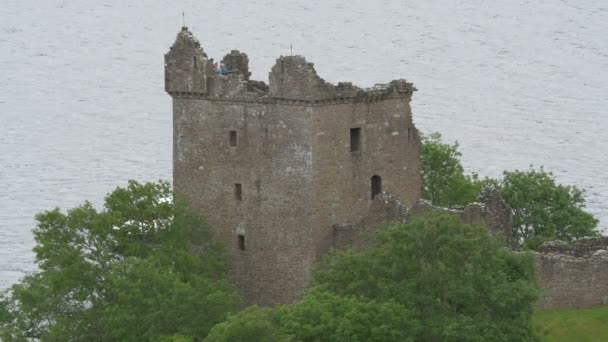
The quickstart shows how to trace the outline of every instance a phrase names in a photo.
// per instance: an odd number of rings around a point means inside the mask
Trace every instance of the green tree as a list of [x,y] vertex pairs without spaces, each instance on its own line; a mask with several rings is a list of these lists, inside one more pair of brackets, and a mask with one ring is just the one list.
[[413,341],[413,337],[419,334],[421,327],[417,319],[410,314],[407,306],[393,299],[374,300],[359,296],[339,295],[332,292],[318,289],[313,289],[299,302],[291,306],[281,306],[276,312],[282,332],[297,337],[297,341],[323,341],[332,342],[369,341]]
[[585,211],[585,200],[583,196],[583,191],[574,186],[562,185],[557,183],[553,174],[546,171],[541,167],[537,170],[532,167],[526,171],[504,171],[502,180],[495,182],[502,197],[511,207],[513,211],[513,233],[514,241],[532,248],[549,239],[559,239],[565,241],[570,241],[587,236],[593,236],[598,234],[596,229],[598,222],[591,214]]
[[106,197],[103,210],[98,211],[88,202],[63,214],[58,208],[36,215],[38,223],[34,233],[36,241],[35,253],[39,271],[25,277],[0,297],[0,340],[13,341],[36,339],[55,341],[129,341],[154,340],[166,337],[203,338],[214,324],[223,320],[238,304],[237,295],[225,279],[220,249],[209,240],[208,228],[204,222],[189,213],[183,200],[174,200],[169,184],[165,182],[140,184],[131,180],[127,188],[118,188]]
[[461,154],[458,150],[458,142],[451,145],[442,142],[440,133],[436,132],[422,138],[421,154],[422,170],[423,196],[435,205],[444,206],[465,205],[475,201],[481,187],[476,174],[469,175],[465,175],[463,167],[460,160]]
[[215,326],[204,341],[219,342],[241,341],[245,342],[268,341],[325,341],[329,342],[372,341],[411,341],[419,327],[416,320],[408,314],[408,309],[403,305],[392,300],[379,302],[360,297],[348,296],[342,296],[326,291],[312,290],[299,302],[292,305],[284,305],[275,309],[251,307],[235,315],[231,316],[225,321]]
[[379,247],[360,253],[350,251],[336,254],[326,260],[319,272],[314,275],[314,288],[344,297],[353,297],[383,303],[395,303],[408,309],[404,312],[410,324],[403,329],[415,340],[436,341],[485,341],[490,335],[494,341],[535,340],[531,324],[532,305],[537,296],[532,257],[527,254],[516,254],[503,247],[502,242],[489,237],[486,228],[464,224],[458,218],[442,214],[434,214],[426,217],[415,219],[409,224],[390,224],[378,237]]
[[596,229],[598,222],[591,214],[585,211],[585,201],[582,190],[574,186],[566,186],[557,183],[553,174],[541,168],[537,170],[531,168],[527,171],[504,171],[502,180],[486,178],[481,181],[476,174],[465,175],[460,159],[457,142],[452,145],[443,143],[439,132],[423,137],[421,153],[423,188],[423,196],[436,205],[443,206],[465,205],[475,201],[482,186],[489,185],[497,188],[503,198],[513,210],[513,241],[516,248],[523,247],[529,249],[535,249],[545,241],[557,239],[570,241],[587,236],[594,236],[598,234]]
[[293,337],[282,332],[277,318],[277,314],[273,309],[267,308],[262,308],[255,306],[251,306],[234,315],[230,315],[227,320],[214,326],[208,335],[204,340],[206,342],[230,342],[234,341],[249,342],[281,342],[296,341]]

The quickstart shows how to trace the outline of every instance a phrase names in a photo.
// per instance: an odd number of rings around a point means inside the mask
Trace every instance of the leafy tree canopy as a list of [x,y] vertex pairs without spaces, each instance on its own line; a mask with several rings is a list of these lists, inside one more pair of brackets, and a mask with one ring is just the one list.
[[421,153],[423,188],[423,195],[435,205],[444,206],[464,205],[475,201],[482,186],[490,185],[498,189],[503,198],[513,210],[513,240],[516,248],[522,247],[534,249],[545,241],[557,239],[571,241],[582,237],[598,235],[596,229],[598,222],[591,214],[585,211],[585,201],[582,190],[576,187],[558,184],[553,174],[541,168],[535,170],[532,166],[528,171],[504,171],[502,180],[486,178],[481,181],[476,174],[465,175],[460,159],[461,154],[458,150],[458,142],[451,145],[442,142],[439,132],[423,137]]
[[349,251],[332,254],[314,274],[313,285],[300,302],[275,309],[256,309],[234,316],[212,329],[207,341],[257,341],[245,338],[261,330],[270,341],[406,341],[486,341],[490,336],[493,341],[536,341],[531,324],[532,305],[538,295],[533,272],[533,261],[531,255],[513,253],[489,236],[486,228],[464,224],[456,217],[434,214],[416,219],[407,224],[392,224],[379,234],[377,247],[362,252]]
[[207,224],[187,212],[184,201],[175,200],[167,182],[141,184],[131,180],[127,188],[118,188],[106,197],[103,210],[98,211],[88,202],[65,213],[57,209],[41,213],[36,216],[38,223],[34,231],[36,260],[40,271],[25,277],[0,297],[0,340],[15,341],[34,339],[53,341],[128,341],[157,340],[165,337],[177,341],[204,337],[214,324],[223,320],[228,312],[235,309],[238,303],[236,294],[225,280],[220,249],[209,241]]
[[436,132],[429,135],[423,135],[422,140],[421,152],[422,172],[423,196],[437,206],[446,206],[465,205],[475,201],[481,186],[476,174],[469,175],[465,175],[463,167],[460,160],[461,154],[458,150],[458,142],[451,145],[442,142],[440,133]]
[[532,248],[549,239],[557,239],[565,241],[570,241],[587,236],[593,236],[598,234],[596,228],[599,221],[591,214],[585,211],[585,200],[583,196],[583,191],[574,186],[562,185],[557,183],[553,174],[546,171],[541,167],[537,170],[532,167],[526,171],[504,171],[503,179],[493,182],[500,191],[502,197],[511,207],[513,211],[513,240]]

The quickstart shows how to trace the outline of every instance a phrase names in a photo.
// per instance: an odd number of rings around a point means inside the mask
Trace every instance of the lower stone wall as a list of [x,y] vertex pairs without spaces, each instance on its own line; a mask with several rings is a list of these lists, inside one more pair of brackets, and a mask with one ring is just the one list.
[[[572,244],[568,244],[552,242],[541,247],[542,253],[536,253],[535,257],[536,267],[536,275],[538,284],[541,289],[541,296],[536,305],[536,310],[555,309],[582,309],[608,304],[608,251],[604,249],[597,249],[593,250],[590,246],[602,247],[607,237],[595,239],[586,239]],[[576,254],[581,256],[573,256],[568,253]],[[579,250],[579,254],[572,252]]]

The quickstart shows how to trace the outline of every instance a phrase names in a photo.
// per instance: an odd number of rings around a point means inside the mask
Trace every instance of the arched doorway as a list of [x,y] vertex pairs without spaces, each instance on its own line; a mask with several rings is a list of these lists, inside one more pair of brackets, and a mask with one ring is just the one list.
[[382,191],[382,180],[380,176],[376,175],[374,175],[371,179],[371,199],[374,199],[376,195],[380,194]]

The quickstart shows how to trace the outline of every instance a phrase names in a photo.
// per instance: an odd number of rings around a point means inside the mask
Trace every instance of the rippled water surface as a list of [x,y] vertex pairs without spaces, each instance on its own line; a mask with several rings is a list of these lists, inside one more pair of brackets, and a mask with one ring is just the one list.
[[163,57],[180,27],[184,9],[187,23],[211,57],[219,58],[235,47],[248,53],[254,78],[267,80],[267,74],[276,57],[292,49],[314,63],[320,75],[330,82],[349,81],[364,87],[402,77],[414,82],[418,90],[412,103],[417,126],[424,132],[441,131],[448,140],[459,140],[467,170],[498,177],[503,169],[526,168],[529,164],[544,165],[562,182],[585,188],[589,209],[608,226],[608,38],[608,3],[604,0],[481,0],[339,1],[317,0],[299,1],[271,0],[245,1],[114,1],[4,0],[0,10],[0,288],[7,286],[28,271],[34,270],[32,229],[36,212],[55,207],[70,208],[88,199],[99,206],[105,194],[130,179],[145,180],[170,179],[172,135],[170,98],[163,92]]

